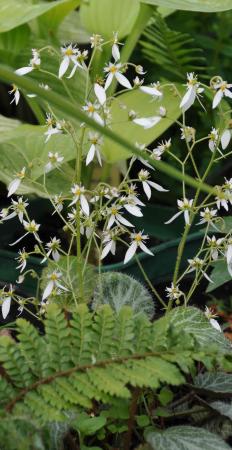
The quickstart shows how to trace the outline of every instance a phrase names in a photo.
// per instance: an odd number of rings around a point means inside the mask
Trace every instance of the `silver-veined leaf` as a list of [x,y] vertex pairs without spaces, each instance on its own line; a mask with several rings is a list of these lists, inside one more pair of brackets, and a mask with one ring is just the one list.
[[220,372],[204,372],[206,373],[199,374],[195,377],[194,381],[194,385],[198,388],[205,390],[214,392],[219,393],[223,393],[232,395],[232,374]]

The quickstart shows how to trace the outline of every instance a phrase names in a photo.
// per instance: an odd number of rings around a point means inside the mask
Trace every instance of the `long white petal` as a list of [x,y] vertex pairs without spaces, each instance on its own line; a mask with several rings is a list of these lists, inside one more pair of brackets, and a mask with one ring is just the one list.
[[143,127],[145,129],[149,129],[156,125],[161,119],[161,116],[152,116],[154,117],[142,118],[134,119],[133,122],[138,125]]
[[79,66],[78,64],[74,64],[74,65],[70,73],[70,75],[66,78],[68,79],[72,78],[76,71]]
[[176,218],[182,214],[182,211],[179,211],[179,212],[172,216],[169,220],[165,222],[165,224],[169,224],[173,222]]
[[100,153],[97,147],[96,149],[96,153],[98,161],[100,166],[102,166],[102,162]]
[[184,210],[184,216],[185,222],[188,226],[190,224],[189,213],[189,211],[188,210]]
[[95,154],[95,150],[96,148],[94,144],[92,144],[87,155],[86,160],[86,167],[93,159]]
[[134,227],[134,225],[132,224],[120,214],[117,214],[116,218],[118,221],[119,222],[124,225],[128,227]]
[[17,178],[15,179],[9,184],[8,189],[8,194],[7,196],[9,197],[15,193],[20,185],[21,181],[20,178]]
[[191,87],[187,89],[187,91],[184,96],[180,104],[180,107],[184,112],[191,107],[195,100],[196,96],[196,89],[193,87]]
[[125,206],[124,204],[124,208],[131,214],[137,217],[142,217],[143,215],[143,214],[140,208],[135,205],[126,204]]
[[2,313],[3,319],[7,319],[6,318],[9,313],[11,304],[11,297],[6,297],[8,298],[5,298],[2,304]]
[[228,266],[231,262],[232,264],[232,245],[229,245],[227,251],[226,255],[227,261]]
[[29,66],[27,67],[23,67],[16,70],[15,73],[20,76],[22,76],[26,74],[31,72],[33,69],[33,67]]
[[232,98],[232,93],[229,89],[225,89],[224,93],[226,97]]
[[59,75],[58,73],[59,78],[62,78],[63,76],[66,72],[69,66],[70,60],[68,56],[65,56],[62,61],[59,68]]
[[222,99],[223,97],[223,92],[219,89],[215,95],[213,101],[212,107],[213,109],[216,108]]
[[160,185],[152,181],[148,181],[148,184],[158,191],[163,192],[168,192],[168,190],[164,188]]
[[47,285],[43,293],[42,300],[43,301],[50,295],[52,291],[54,286],[54,283],[51,279]]
[[107,90],[111,84],[113,79],[113,74],[111,73],[109,73],[106,79],[105,88],[105,90]]
[[155,255],[148,249],[144,243],[140,242],[139,245],[140,248],[146,253],[153,256]]
[[120,58],[120,53],[119,48],[117,44],[113,44],[112,49],[112,55],[116,63]]
[[125,255],[124,262],[124,264],[128,263],[129,260],[132,259],[137,249],[137,245],[136,242],[132,242],[132,243],[128,249]]
[[115,216],[112,214],[110,217],[107,227],[107,230],[111,228],[115,221]]
[[211,318],[209,321],[212,327],[216,329],[217,331],[222,332],[222,330],[219,324],[215,319]]
[[129,81],[124,75],[119,72],[117,72],[116,71],[115,76],[119,84],[128,89],[132,89],[132,87]]
[[162,97],[163,93],[158,90],[154,87],[145,86],[141,86],[140,89],[143,92],[149,95],[151,95],[157,97]]
[[96,112],[93,113],[93,118],[96,122],[102,126],[104,126],[104,122],[100,115]]
[[214,283],[210,277],[205,273],[207,272],[204,272],[203,270],[201,271],[203,275],[210,283]]
[[89,206],[88,202],[83,194],[82,196],[81,194],[80,199],[81,207],[84,213],[85,213],[88,217],[90,212],[89,210]]
[[106,101],[106,96],[105,89],[97,83],[95,83],[94,86],[94,91],[96,96],[98,100],[101,105],[104,105]]
[[229,144],[231,139],[231,131],[228,129],[226,129],[223,133],[221,137],[221,141],[222,149],[225,150]]
[[151,197],[151,189],[149,185],[146,181],[143,181],[142,184],[144,191],[148,199],[148,201]]
[[104,259],[108,254],[111,250],[112,245],[112,241],[110,241],[110,243],[109,241],[103,249],[100,259]]

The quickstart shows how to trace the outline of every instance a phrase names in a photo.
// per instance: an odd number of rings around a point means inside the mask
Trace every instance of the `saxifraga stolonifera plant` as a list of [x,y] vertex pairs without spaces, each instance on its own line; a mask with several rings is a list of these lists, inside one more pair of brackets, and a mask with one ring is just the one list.
[[[162,105],[165,89],[170,89],[174,97],[178,96],[181,119],[175,121],[180,128],[180,138],[186,145],[185,156],[181,159],[172,148],[171,139],[166,140],[149,149],[142,143],[134,143],[140,151],[138,158],[144,167],[139,172],[136,177],[131,177],[131,169],[137,157],[132,156],[118,186],[113,186],[101,181],[96,185],[85,186],[83,182],[83,165],[90,166],[96,161],[101,167],[104,163],[104,155],[102,151],[105,137],[91,129],[85,122],[74,126],[69,120],[59,118],[48,103],[44,145],[55,136],[69,135],[76,150],[76,158],[75,169],[69,192],[52,194],[48,192],[47,181],[48,174],[54,169],[58,169],[62,174],[66,155],[58,152],[48,152],[48,157],[44,169],[43,183],[40,187],[52,203],[56,215],[62,220],[69,237],[69,247],[66,251],[62,248],[60,239],[53,235],[49,242],[42,242],[40,235],[40,226],[28,213],[28,200],[17,195],[25,181],[34,182],[30,177],[31,164],[25,163],[20,172],[14,175],[8,187],[8,197],[12,197],[10,206],[1,210],[1,221],[5,222],[17,216],[22,230],[22,236],[10,245],[19,244],[28,235],[32,235],[35,240],[34,250],[28,252],[23,246],[18,255],[19,284],[30,274],[26,264],[30,255],[42,256],[42,264],[52,262],[53,269],[49,272],[40,298],[32,299],[21,299],[12,288],[5,287],[1,293],[3,318],[7,318],[12,301],[17,303],[20,313],[32,300],[35,305],[37,315],[41,317],[49,303],[55,302],[62,304],[62,299],[68,296],[72,299],[74,307],[84,299],[84,281],[90,255],[94,255],[101,274],[101,265],[107,255],[116,253],[118,244],[125,246],[125,264],[135,257],[147,283],[158,301],[168,311],[176,304],[187,305],[202,277],[211,282],[208,270],[212,262],[222,259],[226,259],[229,271],[232,276],[232,243],[231,232],[219,239],[208,232],[213,229],[216,234],[223,221],[220,212],[228,209],[232,201],[232,179],[225,179],[202,199],[201,184],[206,180],[211,169],[217,162],[230,156],[232,152],[227,150],[231,137],[228,115],[229,110],[223,112],[221,100],[232,98],[231,85],[218,76],[211,79],[209,87],[200,82],[194,73],[188,73],[184,92],[179,90],[175,84],[166,82],[155,82],[147,86],[143,78],[145,72],[142,66],[128,62],[124,63],[120,62],[120,44],[115,33],[111,42],[106,42],[98,35],[92,35],[91,40],[92,55],[86,50],[81,51],[73,44],[61,48],[60,65],[57,74],[50,74],[64,84],[67,94],[72,98],[72,93],[69,89],[69,79],[77,76],[82,71],[86,72],[85,101],[81,109],[101,127],[110,127],[114,124],[111,109],[113,101],[119,101],[115,86],[117,82],[122,91],[138,90],[147,95],[147,102],[154,101],[154,115],[140,117],[136,111],[128,109],[127,123],[133,122],[135,126],[150,129],[169,117],[169,110]],[[152,189],[166,193],[166,188],[151,180],[153,172],[157,178],[159,171],[153,171],[153,161],[159,161],[168,154],[180,167],[183,175],[182,190],[182,198],[177,200],[178,211],[164,226],[170,226],[177,216],[182,216],[184,229],[179,247],[171,286],[167,286],[165,295],[161,296],[148,279],[137,256],[139,249],[153,257],[148,245],[148,237],[141,230],[135,231],[133,224],[133,216],[142,217],[145,205],[138,196],[137,187],[141,186],[148,201],[151,197]],[[197,102],[204,108],[218,109],[223,124],[220,129],[212,128],[207,136],[198,138],[198,132],[186,122],[186,112]],[[195,219],[204,230],[201,246],[194,258],[188,260],[187,268],[180,274],[180,266],[186,240]],[[32,49],[32,58],[28,66],[17,69],[16,74],[23,76],[34,71],[40,74],[43,83],[43,60],[57,50],[49,48]],[[112,48],[112,61],[105,66],[101,77],[96,78],[92,85],[90,75],[95,54],[105,46]],[[186,197],[185,170],[190,163],[198,182],[193,198]],[[203,141],[208,148],[208,163],[204,173],[200,173],[195,160],[195,152]],[[74,287],[68,272],[74,244],[76,249],[78,288]],[[193,282],[186,293],[182,287],[182,281],[189,272],[194,272]],[[17,86],[12,87],[13,100],[17,105],[20,99],[20,92]],[[213,326],[220,328],[208,309],[206,313]],[[133,81],[129,81],[125,71],[136,72]],[[60,261],[65,258],[67,262],[65,269],[61,269]],[[43,89],[50,90],[49,86],[42,84]],[[213,103],[209,105],[209,96],[213,97]],[[122,104],[121,108],[125,110],[126,106]]]

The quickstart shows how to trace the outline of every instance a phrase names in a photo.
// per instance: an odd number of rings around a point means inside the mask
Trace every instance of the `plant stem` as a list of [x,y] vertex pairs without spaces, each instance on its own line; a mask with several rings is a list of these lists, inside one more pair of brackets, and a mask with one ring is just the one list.
[[129,411],[129,418],[127,423],[128,427],[128,429],[125,435],[124,440],[124,447],[123,445],[124,450],[130,450],[133,428],[135,421],[135,416],[137,409],[138,400],[140,395],[140,388],[136,388],[133,390],[132,397],[132,398]]
[[167,308],[167,306],[160,296],[159,294],[149,279],[146,273],[143,268],[141,263],[136,254],[135,257],[135,258],[138,265],[142,273],[145,280],[149,286],[151,290],[155,296],[165,309]]

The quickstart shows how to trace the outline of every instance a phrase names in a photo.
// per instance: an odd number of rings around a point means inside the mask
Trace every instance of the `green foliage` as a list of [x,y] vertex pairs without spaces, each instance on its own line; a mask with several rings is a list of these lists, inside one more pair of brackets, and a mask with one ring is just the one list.
[[152,63],[162,67],[164,71],[168,73],[170,78],[170,73],[180,79],[186,79],[186,72],[196,72],[198,73],[204,69],[205,58],[202,55],[202,50],[194,47],[194,39],[189,34],[175,31],[169,28],[165,21],[160,14],[155,14],[151,24],[146,28],[141,39],[142,51],[145,57]]
[[0,0],[0,33],[10,30],[14,28],[38,17],[43,15],[45,20],[46,16],[47,17],[46,13],[53,11],[55,19],[53,24],[57,24],[61,18],[62,20],[64,14],[69,12],[71,8],[75,8],[79,4],[79,0],[63,0],[47,2],[43,1],[37,2],[39,1],[34,2],[30,0],[26,2],[26,4],[24,0],[11,0],[7,2],[7,4],[5,0]]
[[134,314],[144,313],[150,318],[152,318],[154,314],[154,301],[146,288],[140,283],[131,277],[119,272],[111,272],[99,275],[94,293],[92,306],[95,311],[100,305],[109,304],[114,311],[118,314],[123,306],[130,306],[132,309]]
[[143,3],[165,7],[179,9],[183,10],[192,11],[211,12],[224,11],[232,9],[231,2],[230,0],[203,0],[205,1],[199,0],[139,0]]
[[206,292],[209,293],[213,291],[219,287],[225,284],[226,282],[231,281],[231,275],[229,274],[227,266],[226,261],[222,260],[218,261],[214,264],[213,269],[210,275],[210,277],[213,282],[214,283],[209,283],[207,287]]
[[197,388],[211,392],[222,393],[226,394],[228,396],[232,396],[232,374],[220,372],[215,373],[207,372],[206,373],[200,374],[195,378],[194,383],[194,384]]
[[81,20],[86,29],[92,34],[94,33],[102,35],[106,39],[112,39],[112,33],[117,31],[120,40],[129,34],[139,13],[140,5],[138,0],[121,0],[113,1],[115,0],[91,0],[91,2],[85,3],[82,4],[80,10]]
[[230,446],[223,441],[220,437],[201,428],[188,426],[176,426],[167,429],[161,432],[154,430],[155,431],[149,430],[146,436],[146,440],[151,445],[151,449],[158,450],[168,450],[166,449],[179,450],[181,449],[186,450],[219,450],[229,450]]

